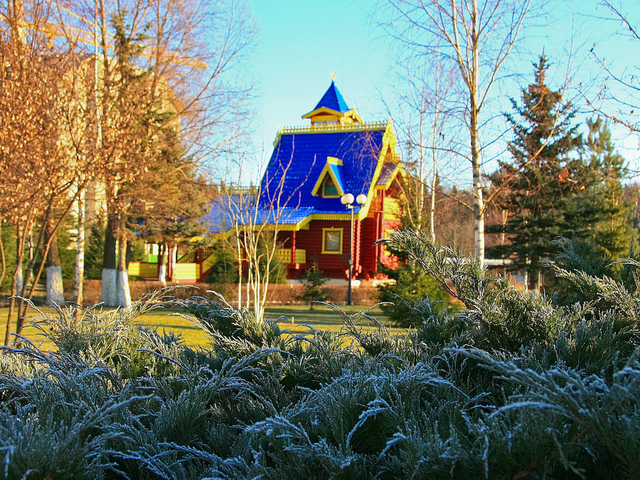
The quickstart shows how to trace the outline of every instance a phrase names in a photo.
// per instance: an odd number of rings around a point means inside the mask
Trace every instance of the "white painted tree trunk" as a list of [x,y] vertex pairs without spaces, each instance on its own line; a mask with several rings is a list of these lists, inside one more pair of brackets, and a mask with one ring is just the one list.
[[101,292],[100,301],[106,306],[110,307],[114,307],[118,305],[117,300],[117,287],[116,289],[117,280],[116,269],[104,269],[103,267],[102,273]]
[[20,263],[20,267],[17,269],[16,276],[16,293],[20,294],[22,290],[23,286],[23,281],[22,266]]
[[60,305],[64,303],[64,294],[61,266],[51,266],[46,268],[46,292],[47,296],[46,305]]
[[116,288],[116,299],[117,305],[123,308],[129,308],[131,305],[131,298],[128,277],[126,254],[127,254],[127,240],[122,237],[120,237],[118,241],[118,252]]
[[158,270],[158,280],[161,284],[162,286],[166,286],[166,272],[167,270],[166,263],[163,263],[159,265]]
[[118,269],[117,272],[117,280],[116,284],[117,288],[117,305],[124,308],[129,308],[131,305],[131,298],[128,277],[128,273],[126,270],[122,270]]

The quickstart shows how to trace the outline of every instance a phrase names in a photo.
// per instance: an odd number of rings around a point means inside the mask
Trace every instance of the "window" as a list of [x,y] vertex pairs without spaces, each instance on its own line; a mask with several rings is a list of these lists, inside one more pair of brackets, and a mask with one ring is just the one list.
[[323,183],[323,197],[338,197],[339,195],[338,190],[333,180],[330,175],[326,175],[325,179]]
[[342,254],[343,232],[342,228],[323,228],[323,235],[322,254]]

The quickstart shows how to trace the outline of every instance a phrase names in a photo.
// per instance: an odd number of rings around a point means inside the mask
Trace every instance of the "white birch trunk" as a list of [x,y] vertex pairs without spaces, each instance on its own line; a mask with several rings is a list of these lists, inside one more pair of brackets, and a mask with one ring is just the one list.
[[74,293],[74,302],[82,307],[84,300],[84,291],[83,287],[84,279],[85,249],[86,207],[86,191],[83,187],[77,199],[77,227],[78,231],[76,243],[76,261],[75,270]]
[[166,276],[167,268],[166,263],[163,262],[163,263],[159,265],[158,270],[158,280],[162,286],[166,286]]
[[116,271],[117,278],[116,279],[116,301],[117,305],[123,308],[129,308],[131,305],[131,298],[128,277],[126,254],[127,252],[127,242],[124,238],[120,237],[118,243],[118,267]]

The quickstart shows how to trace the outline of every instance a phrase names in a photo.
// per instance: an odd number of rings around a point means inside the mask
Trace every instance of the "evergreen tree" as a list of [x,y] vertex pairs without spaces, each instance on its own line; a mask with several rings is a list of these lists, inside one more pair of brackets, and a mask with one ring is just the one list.
[[323,272],[319,269],[318,262],[314,259],[311,267],[305,271],[304,276],[305,287],[303,293],[297,297],[300,300],[310,303],[310,309],[313,310],[313,301],[327,301],[327,294],[324,286],[328,279],[324,277]]
[[487,233],[506,233],[508,241],[491,249],[493,256],[513,259],[512,270],[527,270],[531,288],[536,289],[540,287],[542,269],[546,261],[553,258],[558,250],[552,241],[561,235],[571,237],[577,226],[564,216],[566,200],[584,188],[584,164],[574,153],[581,147],[582,139],[577,126],[571,125],[576,110],[569,102],[563,103],[562,92],[550,90],[544,80],[549,66],[544,54],[535,65],[534,83],[523,89],[521,106],[512,100],[515,115],[507,114],[506,118],[513,128],[514,136],[508,147],[513,159],[512,163],[500,162],[500,169],[490,177],[494,186],[502,190],[500,198],[502,208],[508,212],[507,220],[502,224],[487,229]]
[[595,249],[612,261],[629,252],[634,234],[631,217],[631,207],[624,197],[624,190],[620,180],[628,174],[624,158],[616,152],[606,123],[599,118],[587,121],[588,135],[585,145],[588,165],[587,187],[569,201],[564,215],[575,218],[575,224],[582,224],[582,229],[577,231],[576,237],[593,245]]

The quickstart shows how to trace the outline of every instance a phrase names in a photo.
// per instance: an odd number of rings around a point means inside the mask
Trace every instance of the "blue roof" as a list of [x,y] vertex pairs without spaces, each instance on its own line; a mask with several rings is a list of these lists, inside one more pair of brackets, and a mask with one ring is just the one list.
[[328,165],[331,170],[337,182],[337,186],[341,191],[346,192],[345,187],[344,181],[343,181],[341,173],[343,169],[342,165]]
[[221,195],[215,198],[211,203],[209,212],[203,218],[201,223],[208,225],[209,234],[220,234],[225,233],[232,229],[236,222],[240,224],[249,223],[251,216],[255,211],[255,195],[248,194],[244,195],[237,195]]
[[[379,159],[383,141],[384,129],[377,130],[335,131],[316,133],[286,133],[282,135],[274,151],[262,181],[259,208],[263,211],[279,211],[277,223],[284,225],[295,225],[313,213],[332,214],[344,214],[348,212],[338,198],[325,198],[310,194],[327,162],[327,157],[334,157],[342,160],[342,168],[331,168],[337,176],[345,193],[351,193],[356,196],[362,193],[368,194]],[[263,218],[269,218],[268,214],[264,213]],[[358,206],[354,212],[360,211]]]
[[381,186],[386,185],[387,183],[392,177],[398,166],[396,163],[385,162],[382,167],[381,172],[377,181],[376,185]]
[[344,112],[349,111],[350,109],[343,98],[341,94],[335,85],[335,81],[332,81],[330,86],[314,109],[316,110],[322,107],[325,107],[335,111]]

